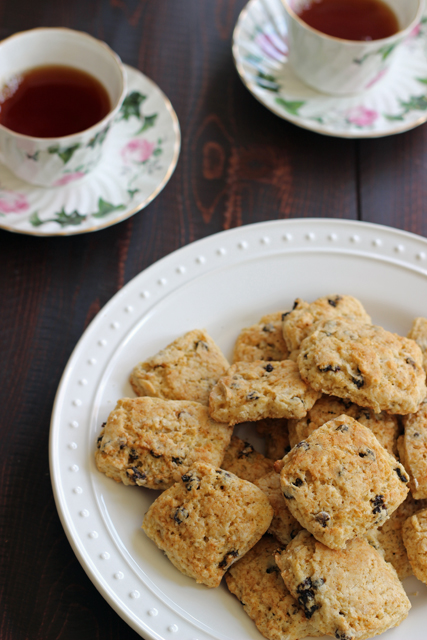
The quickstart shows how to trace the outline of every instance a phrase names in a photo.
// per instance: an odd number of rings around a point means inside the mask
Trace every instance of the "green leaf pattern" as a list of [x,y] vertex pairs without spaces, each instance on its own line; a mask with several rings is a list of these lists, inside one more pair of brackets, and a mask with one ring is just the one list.
[[[422,94],[417,96],[411,96],[409,100],[405,101],[403,100],[399,100],[400,107],[402,108],[402,112],[395,114],[384,114],[384,117],[389,121],[403,121],[408,113],[412,111],[427,111],[427,94]],[[423,85],[427,85],[427,78],[417,78],[418,82]]]
[[33,213],[30,217],[30,222],[34,227],[38,227],[46,223],[51,222],[55,222],[59,224],[61,228],[68,226],[77,226],[86,220],[87,216],[80,214],[76,209],[68,214],[65,210],[63,206],[60,211],[56,213],[54,217],[45,220],[41,220],[37,211]]
[[76,150],[80,148],[82,144],[78,143],[74,145],[69,147],[60,147],[59,145],[55,145],[48,148],[48,154],[56,154],[60,157],[64,164],[64,165],[68,163],[71,159]]
[[90,215],[96,218],[101,218],[113,212],[117,211],[121,211],[126,208],[124,204],[114,205],[104,200],[100,197],[98,201],[98,211]]
[[[126,203],[122,202],[116,204],[99,197],[97,204],[97,209],[89,213],[81,213],[75,209],[67,212],[64,207],[48,218],[43,219],[37,210],[30,215],[30,224],[36,228],[51,222],[57,223],[61,228],[80,225],[90,217],[100,219],[117,212],[125,210],[136,194],[140,192],[140,188],[133,188],[132,184],[136,178],[141,173],[141,169],[150,173],[159,168],[158,159],[163,152],[162,147],[163,140],[158,137],[150,159],[140,163],[137,172],[133,172],[128,182],[127,193],[130,200]],[[132,137],[142,134],[156,126],[158,113],[146,115],[142,112],[142,106],[147,96],[137,91],[133,91],[125,98],[116,121],[128,121],[133,118],[137,119],[140,123],[140,127]],[[53,145],[47,149],[49,154],[56,154],[65,165],[70,162],[74,154],[81,146],[80,143],[66,148],[59,145]],[[102,145],[109,131],[109,126],[107,126],[90,140],[87,146],[93,148],[98,145]],[[85,168],[81,166],[66,171],[81,171]],[[37,160],[37,156],[31,159]],[[129,172],[129,166],[125,169]]]
[[102,145],[107,135],[111,125],[107,125],[104,129],[97,133],[89,142],[87,146],[91,148],[95,148],[98,145]]
[[119,112],[118,121],[124,120],[127,121],[132,117],[136,118],[142,122],[142,126],[137,131],[134,135],[138,135],[155,126],[158,114],[144,115],[140,107],[147,98],[148,97],[137,91],[132,91],[125,99]]
[[153,114],[145,117],[144,120],[142,127],[137,131],[135,135],[139,135],[151,128],[154,127],[158,116],[158,114]]
[[51,218],[45,219],[40,219],[39,214],[36,210],[30,217],[30,222],[34,227],[38,227],[49,222],[56,222],[63,228],[67,226],[78,226],[90,216],[97,218],[102,218],[111,213],[124,210],[127,207],[123,204],[115,205],[104,200],[100,197],[98,200],[98,210],[92,213],[84,215],[75,210],[69,213],[66,212],[64,207]]
[[122,120],[128,121],[130,117],[140,118],[140,112],[141,104],[146,100],[147,96],[144,95],[137,91],[133,91],[125,98],[122,104],[118,118],[119,121]]
[[299,116],[299,109],[305,105],[305,101],[288,101],[280,97],[276,97],[275,101],[279,106],[283,107],[286,111],[292,115]]

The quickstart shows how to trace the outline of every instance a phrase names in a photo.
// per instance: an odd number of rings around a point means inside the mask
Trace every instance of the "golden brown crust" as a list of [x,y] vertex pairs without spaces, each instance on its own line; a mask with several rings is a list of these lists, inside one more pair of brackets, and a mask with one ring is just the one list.
[[278,545],[277,541],[269,536],[264,536],[244,557],[233,565],[226,575],[226,582],[230,592],[237,596],[245,611],[254,622],[262,635],[269,640],[297,640],[305,637],[319,635],[314,627],[306,618],[296,599],[289,593],[282,579],[274,558]]
[[385,560],[393,565],[397,573],[400,580],[412,575],[412,570],[403,541],[402,534],[402,527],[404,522],[413,514],[427,507],[427,500],[422,500],[416,501],[410,493],[407,498],[377,532],[377,539],[380,546],[384,553]]
[[323,395],[308,412],[306,416],[299,420],[288,420],[289,439],[291,446],[295,446],[298,442],[307,438],[316,429],[328,421],[343,414],[350,416],[371,430],[385,449],[397,458],[398,457],[397,444],[400,428],[398,418],[385,412],[375,414],[373,410],[366,407],[361,407],[349,401],[333,396]]
[[276,312],[262,317],[259,323],[243,329],[240,333],[236,341],[234,349],[232,362],[235,363],[241,361],[252,362],[257,360],[274,361],[285,360],[288,356],[288,350],[282,332],[282,318],[283,312]]
[[205,330],[196,329],[187,333],[174,341],[156,355],[137,365],[132,372],[130,380],[133,389],[138,396],[146,396],[157,397],[170,400],[186,400],[195,401],[207,405],[210,391],[219,378],[227,371],[229,365],[219,348]]
[[221,468],[234,474],[240,478],[250,482],[254,482],[269,472],[273,469],[273,462],[255,450],[253,446],[249,443],[244,441],[237,437],[233,436],[229,445],[225,452]]
[[421,350],[423,355],[423,368],[427,374],[427,319],[422,317],[418,317],[414,319],[413,324],[410,331],[407,336],[408,338],[413,340],[417,343]]
[[409,485],[413,496],[416,500],[427,498],[427,400],[421,404],[419,409],[416,413],[404,417],[403,419],[405,432],[403,437],[399,438],[398,445],[402,463],[405,467],[410,477],[410,481]]
[[265,494],[268,498],[273,509],[274,513],[268,532],[275,536],[280,543],[287,545],[302,528],[298,521],[294,518],[289,510],[281,489],[280,478],[276,471],[272,471],[254,482]]
[[336,317],[346,317],[370,324],[371,320],[362,305],[356,298],[346,295],[334,295],[321,297],[310,304],[298,298],[295,301],[293,310],[284,316],[283,321],[283,333],[285,341],[290,352],[298,350],[302,342],[312,331],[316,323],[322,320],[332,319]]
[[327,394],[344,398],[362,406],[370,407],[377,413],[384,411],[394,414],[406,414],[415,412],[426,395],[425,373],[422,367],[422,354],[418,345],[413,341],[389,332],[378,326],[338,318],[317,323],[316,328],[301,344],[298,364],[302,378],[315,389]]
[[184,471],[198,461],[205,462],[217,466],[221,464],[226,449],[231,439],[232,429],[226,425],[217,423],[210,418],[207,407],[199,403],[186,401],[168,401],[156,398],[142,397],[138,398],[124,398],[118,401],[115,409],[111,412],[98,440],[95,456],[97,468],[111,478],[127,485],[138,485],[153,489],[166,489],[179,479]]
[[219,585],[224,574],[231,564],[241,557],[255,545],[269,527],[274,512],[266,497],[258,487],[230,473],[207,464],[196,464],[175,484],[159,496],[150,507],[144,518],[142,527],[145,532],[181,572],[210,587],[215,587]]
[[427,508],[413,515],[406,520],[402,527],[402,535],[403,539],[411,566],[416,577],[427,585]]
[[377,526],[382,525],[406,498],[408,477],[402,465],[382,447],[371,431],[350,417],[344,415],[328,422],[316,430],[304,441],[295,446],[283,460],[280,474],[282,490],[292,515],[321,542],[333,549],[343,549],[347,541]]
[[409,601],[393,567],[364,539],[356,538],[350,541],[344,550],[332,550],[320,543],[306,531],[301,531],[281,554],[276,554],[276,562],[281,570],[283,579],[290,592],[304,607],[307,616],[321,632],[341,639],[362,640],[370,638],[400,624],[406,617],[411,606]]
[[320,395],[301,380],[296,363],[288,360],[277,362],[256,361],[252,363],[241,362],[234,364],[212,389],[209,400],[210,415],[219,422],[226,422],[233,425],[242,422],[259,420],[263,418],[276,418],[303,417]]

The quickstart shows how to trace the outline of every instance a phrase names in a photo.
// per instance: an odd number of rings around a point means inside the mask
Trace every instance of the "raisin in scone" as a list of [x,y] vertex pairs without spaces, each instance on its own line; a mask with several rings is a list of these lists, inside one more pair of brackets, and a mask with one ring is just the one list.
[[234,474],[240,478],[248,481],[253,482],[273,470],[273,462],[254,449],[251,444],[235,436],[232,436],[230,444],[226,450],[222,461],[221,468]]
[[241,361],[252,362],[257,360],[274,361],[278,361],[286,359],[289,353],[282,332],[282,312],[276,312],[262,317],[259,323],[243,329],[240,333],[235,344],[232,361],[233,363]]
[[411,576],[413,572],[408,557],[402,536],[402,527],[405,521],[411,516],[427,507],[427,500],[415,500],[410,493],[406,499],[383,525],[376,532],[376,538],[380,547],[384,553],[385,560],[393,565],[400,580]]
[[406,520],[402,527],[402,535],[403,539],[411,566],[416,577],[427,585],[427,508],[413,515]]
[[427,374],[427,318],[422,317],[414,318],[413,324],[410,331],[407,336],[408,338],[413,340],[417,343],[421,350],[423,355],[423,368]]
[[349,401],[333,396],[323,395],[308,412],[304,418],[298,420],[292,419],[288,421],[288,428],[290,445],[294,446],[299,442],[307,438],[316,429],[328,421],[343,414],[350,416],[365,426],[370,428],[382,446],[390,453],[396,457],[398,456],[397,445],[400,430],[398,418],[385,412],[377,413],[366,407],[361,407]]
[[319,631],[341,640],[364,640],[380,634],[391,628],[399,625],[407,616],[411,605],[393,567],[364,539],[354,538],[341,550],[332,550],[319,542],[306,531],[301,531],[285,550],[276,555],[276,562],[280,569],[286,586],[294,597],[304,609],[307,619],[311,621]]
[[289,510],[281,489],[280,480],[280,476],[274,470],[260,478],[253,483],[262,490],[268,498],[273,509],[274,513],[268,532],[274,535],[282,544],[287,545],[302,528],[298,521],[294,518]]
[[293,310],[283,315],[283,335],[290,353],[296,350],[300,347],[302,341],[310,334],[316,322],[334,318],[338,316],[353,319],[365,323],[370,323],[371,319],[364,309],[362,304],[354,297],[346,295],[335,295],[326,296],[319,298],[310,304],[298,298],[295,300]]
[[179,479],[184,471],[198,461],[220,466],[226,449],[230,442],[232,430],[228,425],[218,423],[210,418],[207,407],[199,403],[186,401],[168,401],[156,398],[141,397],[120,399],[111,413],[98,439],[95,457],[97,469],[116,481],[128,485],[137,485],[155,489],[166,489]]
[[184,574],[209,587],[215,587],[219,585],[224,574],[230,566],[256,544],[269,527],[273,514],[273,510],[265,494],[252,483],[242,480],[233,474],[207,464],[196,464],[175,484],[164,492],[153,502],[145,516],[142,527],[147,535],[167,556],[172,563]]
[[136,366],[130,377],[130,382],[135,393],[139,396],[146,396],[157,397],[169,400],[186,400],[195,401],[207,405],[210,391],[219,378],[228,370],[229,364],[219,348],[205,330],[196,329],[187,333],[177,339],[157,354]]
[[422,367],[422,354],[418,345],[412,340],[390,333],[381,327],[341,318],[319,322],[311,334],[301,344],[298,364],[302,378],[316,390],[349,400],[360,406],[370,407],[377,413],[384,411],[394,414],[406,414],[415,412],[426,395],[425,373]]
[[409,485],[413,496],[416,500],[427,498],[427,400],[425,400],[416,413],[407,416],[403,419],[404,425],[404,436],[399,439],[398,444],[401,461],[405,468],[409,472],[410,481]]
[[382,447],[370,430],[348,416],[343,415],[321,426],[305,440],[298,443],[282,461],[274,463],[276,471],[280,471],[281,487],[289,509],[294,517],[321,542],[333,549],[343,549],[349,540],[383,524],[404,500],[408,493],[408,477],[402,465]]
[[222,376],[212,390],[210,395],[209,402],[210,413],[213,419],[219,422],[226,422],[232,425],[247,421],[255,421],[265,418],[278,418],[303,417],[321,394],[312,389],[301,379],[297,364],[289,360],[284,360],[278,362],[256,361],[252,363],[238,362],[229,369],[226,375]]
[[278,549],[277,540],[265,535],[244,557],[236,562],[228,571],[225,578],[229,591],[238,597],[245,611],[254,622],[261,634],[269,640],[297,640],[304,637],[320,635],[307,618],[296,600],[289,592],[282,579],[274,557]]

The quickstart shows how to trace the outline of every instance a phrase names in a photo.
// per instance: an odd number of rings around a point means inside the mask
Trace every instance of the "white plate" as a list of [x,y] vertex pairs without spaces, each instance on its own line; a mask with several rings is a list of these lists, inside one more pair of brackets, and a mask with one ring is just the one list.
[[178,159],[180,147],[180,130],[177,117],[170,102],[156,84],[138,70],[125,65],[128,85],[128,94],[116,119],[105,140],[94,140],[94,144],[105,144],[105,152],[98,166],[83,178],[78,166],[72,166],[73,149],[61,149],[64,164],[70,167],[68,175],[61,179],[62,185],[52,188],[45,188],[31,185],[14,176],[4,165],[0,164],[0,228],[19,233],[42,236],[71,235],[95,231],[115,224],[129,217],[148,205],[160,192],[171,177]]
[[[294,75],[288,63],[287,30],[281,0],[250,0],[240,15],[233,36],[233,52],[235,64],[243,82],[255,97],[271,111],[301,127],[332,136],[352,138],[366,138],[390,135],[414,128],[427,120],[427,57],[426,53],[427,35],[427,15],[396,53],[396,57],[389,72],[378,80],[369,90],[354,96],[337,97],[321,93],[307,86]],[[380,55],[387,56],[387,50],[380,50]]]
[[[59,386],[52,417],[50,444],[51,475],[57,507],[67,536],[79,560],[97,588],[120,616],[144,637],[156,640],[175,637],[181,640],[260,640],[261,636],[236,599],[223,586],[211,590],[180,574],[140,529],[143,516],[157,492],[117,484],[95,470],[94,449],[101,426],[120,397],[133,395],[127,378],[134,365],[188,330],[204,326],[228,356],[240,329],[255,322],[266,313],[290,307],[297,295],[309,300],[335,292],[351,294],[361,299],[375,322],[406,336],[415,315],[427,316],[427,240],[405,232],[366,223],[321,219],[298,219],[254,224],[213,235],[172,253],[138,275],[105,306],[85,332],[70,359]],[[395,640],[425,640],[425,618],[427,606],[427,588],[412,577],[405,585],[414,605],[409,617],[398,629],[387,632],[383,637]]]

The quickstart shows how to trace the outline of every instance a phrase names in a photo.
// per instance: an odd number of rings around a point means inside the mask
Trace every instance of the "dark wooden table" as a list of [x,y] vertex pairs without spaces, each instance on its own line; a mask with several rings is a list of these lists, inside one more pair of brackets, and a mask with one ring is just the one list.
[[137,67],[154,80],[173,102],[182,127],[182,150],[177,168],[167,187],[144,211],[117,225],[95,233],[65,237],[40,238],[0,231],[1,280],[0,289],[0,448],[1,452],[0,533],[0,640],[118,640],[138,637],[103,600],[77,561],[63,531],[54,503],[48,467],[48,442],[50,415],[57,386],[73,347],[92,318],[120,288],[142,270],[170,252],[193,241],[225,229],[264,220],[303,217],[345,218],[376,222],[427,235],[427,125],[389,138],[359,141],[330,138],[303,130],[271,114],[250,95],[236,74],[231,55],[231,37],[243,0],[16,0],[0,2],[0,37],[38,26],[65,26],[86,31],[107,42],[126,63]]

